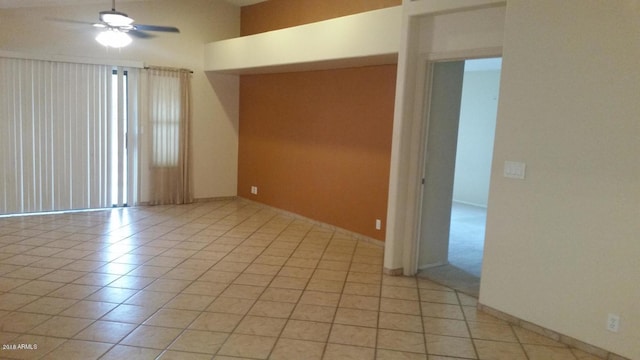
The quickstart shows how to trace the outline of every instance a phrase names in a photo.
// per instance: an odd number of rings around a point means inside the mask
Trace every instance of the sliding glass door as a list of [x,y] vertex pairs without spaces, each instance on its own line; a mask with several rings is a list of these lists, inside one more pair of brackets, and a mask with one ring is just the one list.
[[0,214],[21,213],[124,206],[136,201],[136,164],[137,108],[137,70],[104,65],[82,64],[35,60],[0,58],[0,172]]

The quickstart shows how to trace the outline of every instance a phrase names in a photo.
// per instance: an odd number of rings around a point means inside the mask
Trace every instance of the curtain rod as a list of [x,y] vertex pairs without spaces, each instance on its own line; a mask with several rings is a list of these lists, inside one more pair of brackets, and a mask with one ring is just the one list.
[[194,71],[189,69],[181,68],[164,67],[156,66],[144,66],[144,69],[159,70],[179,71],[186,71],[192,74],[194,73]]

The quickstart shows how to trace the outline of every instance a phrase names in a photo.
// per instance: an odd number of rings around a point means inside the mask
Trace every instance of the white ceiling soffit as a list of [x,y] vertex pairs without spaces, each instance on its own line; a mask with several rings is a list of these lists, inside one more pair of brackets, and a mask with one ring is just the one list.
[[[104,4],[110,6],[112,2],[109,0],[0,0],[0,8],[16,8],[29,7],[52,6],[74,5],[85,4]],[[255,4],[267,0],[223,0],[229,3],[240,7]],[[154,0],[117,0],[116,3],[126,2],[147,1],[156,1]]]

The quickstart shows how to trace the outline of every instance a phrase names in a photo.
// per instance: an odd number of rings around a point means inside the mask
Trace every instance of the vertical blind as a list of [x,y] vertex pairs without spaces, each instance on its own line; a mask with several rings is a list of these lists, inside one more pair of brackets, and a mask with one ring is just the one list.
[[[126,144],[126,129],[114,132],[113,127],[135,127],[135,121],[130,121],[125,125],[113,120],[122,118],[126,113],[132,120],[136,118],[124,107],[129,101],[121,95],[119,99],[114,99],[113,86],[122,89],[123,71],[114,79],[112,66],[6,58],[0,58],[0,213],[17,213],[105,207],[114,205],[114,199],[121,203],[126,196],[112,193],[113,172],[117,172],[117,181],[123,181],[124,169],[114,169],[112,157],[118,155],[121,165],[123,157],[134,158],[122,151],[114,151],[110,146],[114,134],[119,137],[117,144]],[[128,168],[134,169],[134,162],[126,162]]]

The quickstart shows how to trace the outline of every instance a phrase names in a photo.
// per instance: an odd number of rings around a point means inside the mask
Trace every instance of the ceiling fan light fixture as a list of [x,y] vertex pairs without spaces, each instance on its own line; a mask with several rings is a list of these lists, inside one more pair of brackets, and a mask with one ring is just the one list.
[[114,29],[108,29],[101,32],[95,38],[97,42],[106,47],[119,48],[125,47],[130,44],[132,40],[130,36],[124,32],[119,31]]
[[126,15],[126,14],[115,11],[104,11],[100,13],[100,21],[104,22],[110,26],[119,27],[123,27],[130,26],[135,20],[131,18]]

